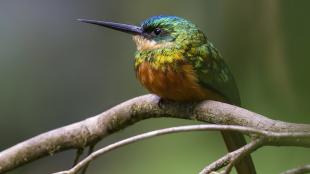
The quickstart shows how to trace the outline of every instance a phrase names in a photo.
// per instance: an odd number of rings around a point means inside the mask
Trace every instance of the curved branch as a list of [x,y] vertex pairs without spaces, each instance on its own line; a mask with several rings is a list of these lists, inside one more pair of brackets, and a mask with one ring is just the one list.
[[[169,128],[161,129],[145,133],[128,138],[109,145],[98,150],[92,153],[84,159],[81,161],[75,166],[69,170],[55,173],[53,174],[75,174],[77,173],[98,157],[108,152],[120,147],[139,141],[153,137],[168,134],[184,132],[193,131],[203,131],[207,130],[212,131],[224,131],[222,130],[238,131],[245,134],[257,134],[263,136],[267,135],[268,132],[239,126],[223,125],[191,125],[187,126],[181,126]],[[238,154],[241,155],[241,153]]]
[[[254,140],[237,150],[229,153],[223,157],[208,166],[199,173],[202,174],[207,174],[220,168],[226,166],[225,173],[229,173],[234,165],[243,157],[250,154],[265,143],[267,142],[267,138],[270,141],[277,141],[282,138],[286,138],[288,133],[277,133],[245,127],[241,126],[225,125],[205,125],[195,125],[181,126],[162,129],[157,130],[145,133],[128,138],[109,145],[98,150],[92,153],[72,168],[70,170],[58,172],[53,174],[75,174],[87,166],[87,165],[98,157],[108,152],[123,146],[139,141],[153,137],[168,134],[185,132],[192,131],[237,131],[244,134],[249,135],[256,137]],[[296,135],[294,133],[290,135],[296,136],[300,136],[298,134]],[[307,136],[310,137],[310,134]]]
[[219,102],[213,101],[206,101],[199,103],[186,103],[166,102],[159,107],[158,105],[159,97],[149,94],[129,100],[110,109],[98,115],[76,123],[66,126],[44,133],[20,143],[10,148],[0,152],[0,174],[44,156],[68,149],[77,148],[82,148],[97,142],[101,139],[119,130],[144,119],[160,117],[169,117],[185,119],[197,120],[210,123],[219,124],[239,125],[267,131],[282,132],[289,134],[294,133],[301,134],[296,138],[292,138],[292,136],[288,136],[287,139],[283,138],[279,141],[270,142],[270,145],[286,145],[310,147],[310,138],[302,135],[310,132],[310,125],[289,123],[273,120],[242,108]]
[[209,165],[202,170],[199,174],[210,174],[210,173],[218,170],[226,166],[226,167],[223,172],[225,174],[229,174],[233,166],[243,157],[250,154],[256,150],[258,148],[263,145],[267,138],[270,138],[265,136],[263,137],[254,139],[254,140],[242,147],[236,150],[225,155],[219,159]]
[[300,167],[288,170],[280,174],[302,174],[310,172],[310,164],[302,166],[300,166]]
[[[227,166],[226,173],[229,173],[232,167],[243,157],[250,154],[265,143],[269,138],[269,141],[277,141],[282,138],[286,138],[288,133],[277,133],[260,130],[241,126],[225,125],[190,125],[188,126],[181,126],[169,128],[161,129],[145,133],[128,138],[109,145],[98,150],[92,153],[80,162],[75,166],[69,170],[55,173],[53,174],[75,174],[77,173],[98,157],[108,152],[120,147],[139,141],[153,137],[168,134],[184,132],[193,131],[237,131],[241,133],[258,137],[243,147],[226,155],[215,162],[211,164],[203,170],[200,174],[207,174],[218,169],[218,167],[222,167]],[[307,136],[310,137],[310,134]]]

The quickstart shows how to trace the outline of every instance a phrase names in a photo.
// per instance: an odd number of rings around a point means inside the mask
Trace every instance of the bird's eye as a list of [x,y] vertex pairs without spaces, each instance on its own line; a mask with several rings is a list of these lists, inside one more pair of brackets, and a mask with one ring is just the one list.
[[153,31],[155,35],[158,35],[163,31],[159,28],[155,28]]

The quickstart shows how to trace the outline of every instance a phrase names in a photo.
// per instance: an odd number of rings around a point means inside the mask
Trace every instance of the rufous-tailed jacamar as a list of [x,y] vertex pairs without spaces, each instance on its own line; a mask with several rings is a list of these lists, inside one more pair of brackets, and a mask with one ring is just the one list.
[[[191,22],[185,19],[175,16],[155,16],[144,20],[140,26],[136,26],[111,22],[91,20],[79,19],[79,21],[97,25],[132,34],[137,47],[134,65],[137,77],[141,84],[151,92],[159,96],[163,99],[171,100],[181,102],[187,102],[207,100],[213,100],[220,101],[240,106],[240,99],[238,90],[233,75],[221,57],[218,51],[199,28]],[[232,151],[243,146],[246,142],[244,138],[241,134],[234,132],[222,132],[224,139],[229,151]],[[249,156],[240,161],[236,168],[239,174],[255,174],[255,169],[251,157]]]

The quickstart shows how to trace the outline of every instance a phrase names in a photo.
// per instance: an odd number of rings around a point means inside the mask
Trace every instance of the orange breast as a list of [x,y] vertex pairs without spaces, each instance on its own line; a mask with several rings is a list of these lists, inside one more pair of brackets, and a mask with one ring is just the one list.
[[198,80],[193,69],[191,65],[187,64],[179,65],[178,70],[176,70],[172,67],[167,64],[165,70],[157,69],[153,67],[150,63],[144,62],[137,67],[137,76],[142,85],[146,88],[151,92],[165,99],[168,99],[176,101],[197,101],[209,99],[214,100],[220,101],[224,101],[222,97],[211,90],[202,87],[198,84]]

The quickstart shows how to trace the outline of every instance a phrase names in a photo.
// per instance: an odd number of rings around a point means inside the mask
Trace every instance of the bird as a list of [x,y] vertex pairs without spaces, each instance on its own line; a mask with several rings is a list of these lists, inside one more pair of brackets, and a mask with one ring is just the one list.
[[[228,66],[223,59],[220,53],[210,41],[200,28],[189,20],[176,16],[160,15],[158,16],[153,16],[145,20],[139,26],[133,25],[99,20],[77,19],[81,22],[97,25],[131,34],[136,45],[136,52],[134,58],[134,67],[136,76],[140,83],[150,92],[158,96],[163,100],[168,100],[178,102],[199,102],[205,100],[213,100],[227,103],[241,107],[240,95],[233,75]],[[229,151],[233,151],[245,145],[246,141],[241,133],[222,131],[223,138]],[[238,174],[256,174],[255,167],[251,156],[248,156],[243,159],[235,166]]]

